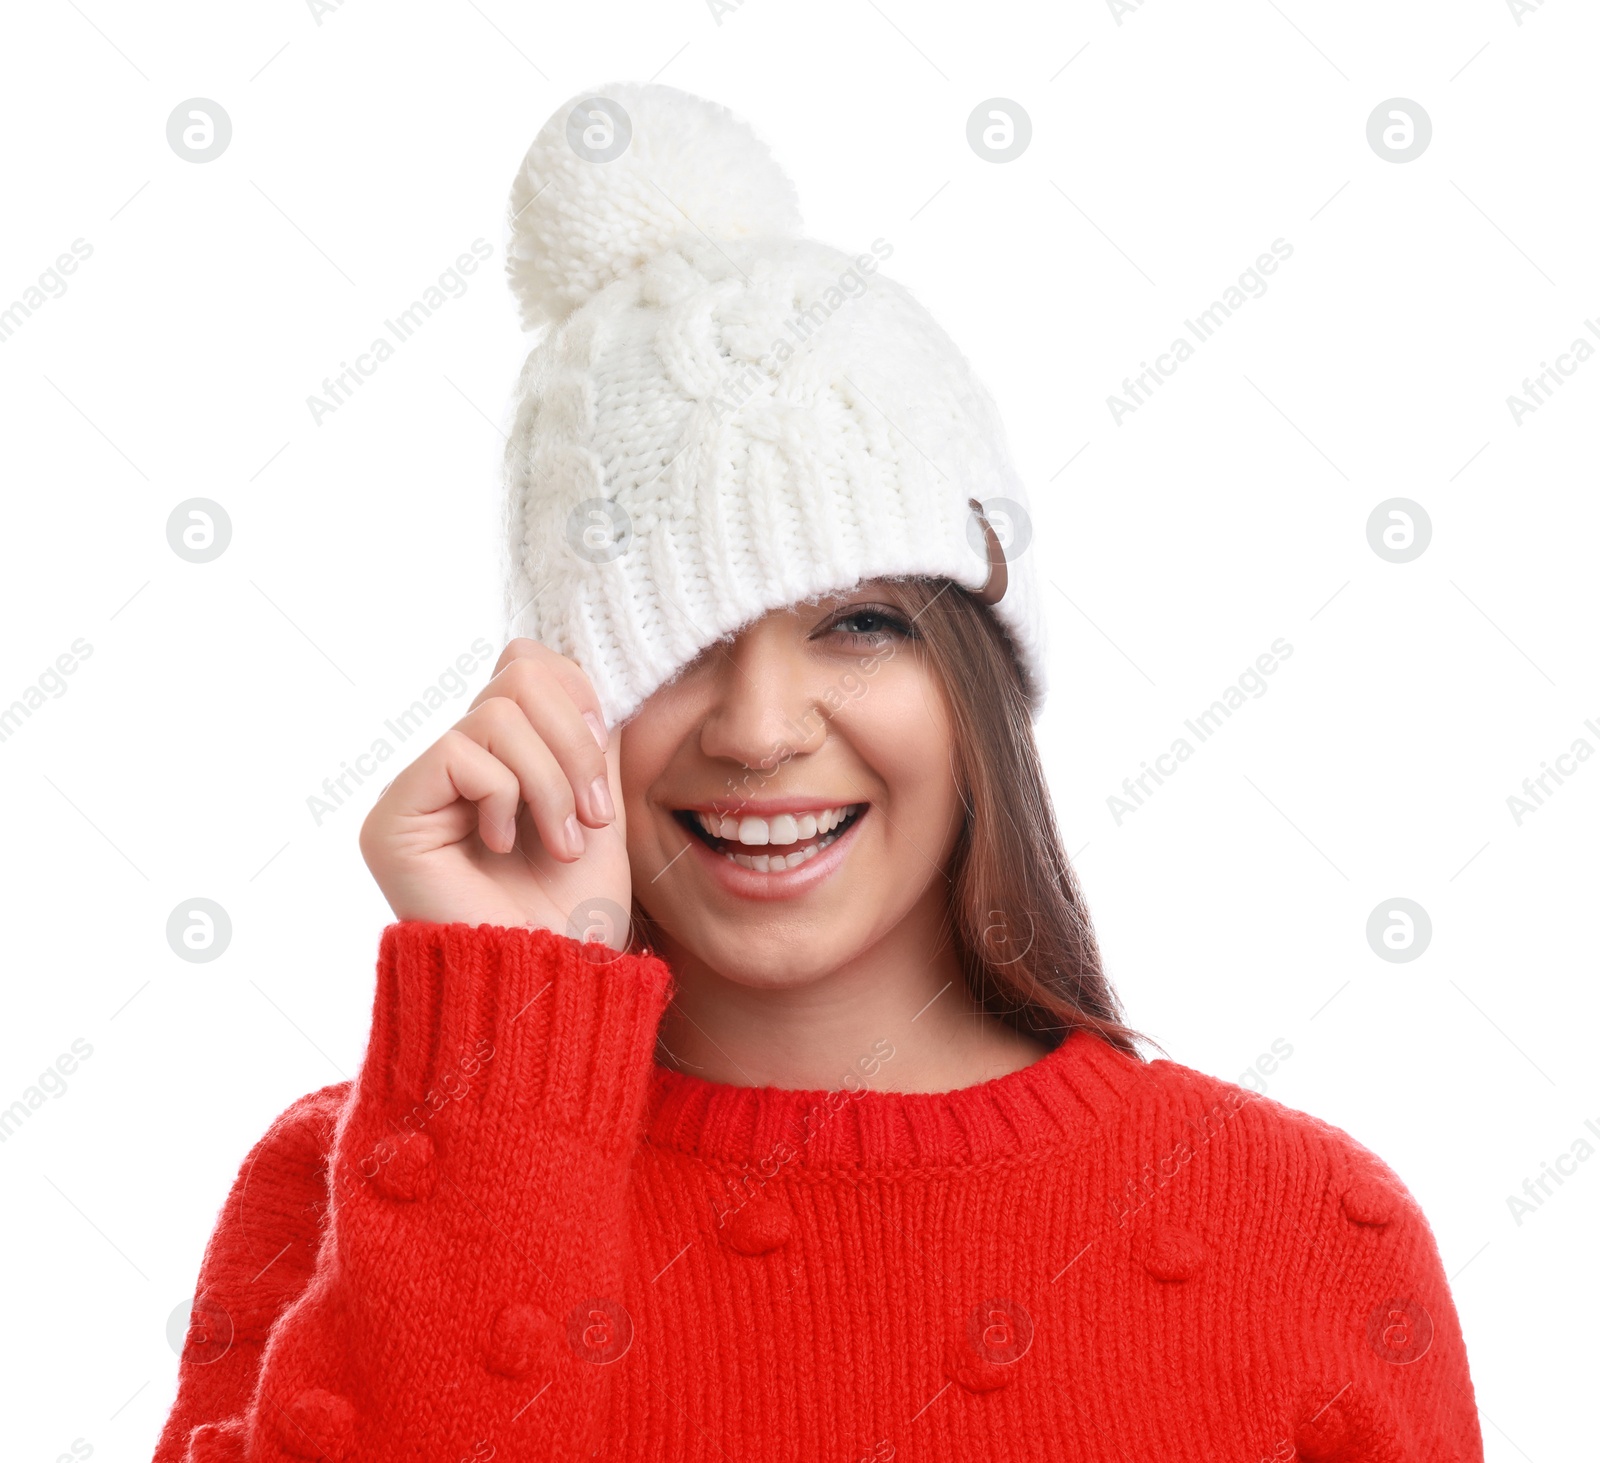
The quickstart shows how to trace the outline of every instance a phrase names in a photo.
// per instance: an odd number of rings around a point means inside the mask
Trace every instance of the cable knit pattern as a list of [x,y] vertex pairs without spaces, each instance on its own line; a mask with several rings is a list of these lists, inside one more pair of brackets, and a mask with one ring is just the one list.
[[[1043,618],[1027,544],[1029,496],[1013,465],[996,405],[958,348],[910,292],[879,272],[895,245],[883,239],[853,255],[800,236],[791,183],[747,126],[722,107],[667,86],[617,84],[570,99],[552,115],[531,146],[511,193],[508,268],[526,321],[547,327],[523,369],[507,456],[507,622],[511,635],[527,635],[576,660],[593,684],[608,725],[617,725],[708,645],[773,610],[884,575],[946,576],[975,591],[989,579],[988,549],[970,498],[982,502],[1007,552],[1009,588],[994,609],[1016,648],[1036,715],[1046,690]],[[591,159],[574,140],[574,118],[598,117],[603,137],[619,126],[595,98],[627,117],[626,147]]]
[[1140,1063],[1081,1031],[1023,1070],[957,1092],[793,1091],[720,1085],[654,1065],[655,1036],[673,981],[654,955],[621,955],[547,931],[403,922],[384,930],[368,1052],[356,1081],[323,1088],[293,1103],[246,1158],[205,1254],[176,1397],[155,1454],[157,1463],[463,1463],[500,1459],[886,1463],[886,1459],[1201,1463],[1481,1463],[1482,1449],[1464,1343],[1431,1229],[1401,1181],[1375,1155],[1332,1126],[1169,1061]]

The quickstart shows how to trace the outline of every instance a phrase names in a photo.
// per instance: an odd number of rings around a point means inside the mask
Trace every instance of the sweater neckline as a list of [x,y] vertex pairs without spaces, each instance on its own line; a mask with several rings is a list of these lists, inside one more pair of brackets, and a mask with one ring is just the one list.
[[644,1123],[644,1140],[652,1147],[673,1150],[713,1162],[737,1164],[772,1172],[795,1164],[805,1169],[961,1166],[1067,1146],[1092,1127],[1124,1097],[1143,1064],[1086,1029],[1073,1030],[1060,1045],[1025,1067],[971,1086],[940,1093],[906,1092],[865,1089],[788,1089],[719,1083],[657,1064],[653,1068]]

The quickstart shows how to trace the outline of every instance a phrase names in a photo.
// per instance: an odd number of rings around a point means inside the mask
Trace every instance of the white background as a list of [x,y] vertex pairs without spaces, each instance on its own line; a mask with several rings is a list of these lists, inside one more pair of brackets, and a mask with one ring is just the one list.
[[[1177,1060],[1232,1079],[1278,1038],[1293,1046],[1268,1095],[1342,1126],[1394,1166],[1431,1219],[1462,1316],[1490,1459],[1562,1459],[1590,1445],[1600,1161],[1586,1160],[1519,1225],[1506,1201],[1597,1124],[1594,855],[1600,759],[1586,763],[1518,826],[1506,798],[1600,720],[1593,626],[1598,358],[1518,425],[1505,399],[1600,316],[1595,207],[1597,15],[1579,0],[1548,0],[1517,21],[1506,1],[1150,3],[917,7],[901,0],[748,1],[718,22],[702,2],[522,8],[501,0],[345,4],[317,21],[300,0],[229,6],[52,0],[8,14],[1,306],[81,237],[94,253],[0,348],[6,502],[0,705],[20,695],[79,636],[93,653],[0,750],[10,1000],[0,1035],[0,1107],[81,1037],[94,1053],[0,1148],[7,1281],[6,1456],[43,1463],[83,1437],[100,1457],[148,1457],[176,1382],[167,1319],[188,1296],[216,1212],[247,1148],[294,1097],[354,1073],[365,1046],[377,937],[389,913],[361,864],[355,834],[379,782],[316,826],[306,801],[481,635],[499,649],[498,459],[522,338],[502,278],[504,196],[529,140],[560,102],[612,80],[661,79],[748,116],[797,180],[810,233],[855,252],[880,235],[895,247],[886,269],[923,298],[997,396],[1030,492],[1051,634],[1052,702],[1039,728],[1064,829],[1129,1015]],[[480,236],[495,258],[338,412],[315,424],[305,399]],[[1116,425],[1105,398],[1279,237],[1294,255],[1145,406]],[[1269,686],[1120,826],[1106,801],[1279,636],[1294,647]],[[199,895],[229,911],[233,943],[214,964],[179,961],[163,934],[170,910]],[[167,515],[191,496],[225,505],[234,539],[217,561],[191,565],[167,547]],[[994,96],[1027,109],[1034,140],[1015,162],[985,162],[966,143],[967,115]],[[1394,565],[1368,547],[1367,515],[1392,496],[1423,504],[1434,536],[1419,559]],[[167,116],[189,97],[218,101],[233,120],[229,149],[198,166],[168,147]],[[1382,961],[1365,939],[1369,912],[1398,896],[1429,911],[1433,941],[1412,963]],[[1426,153],[1397,165],[1368,146],[1367,116],[1395,96],[1419,102],[1434,126]]]

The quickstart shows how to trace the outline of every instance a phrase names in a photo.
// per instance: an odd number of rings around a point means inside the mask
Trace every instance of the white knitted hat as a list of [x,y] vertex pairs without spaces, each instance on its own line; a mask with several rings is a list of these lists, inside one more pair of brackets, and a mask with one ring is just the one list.
[[[880,239],[856,257],[802,237],[794,187],[761,141],[726,108],[666,86],[615,83],[562,104],[536,137],[512,186],[507,269],[526,328],[548,327],[524,366],[507,458],[508,633],[529,636],[574,659],[590,677],[610,727],[621,723],[703,649],[771,611],[885,575],[945,576],[974,591],[1006,584],[994,609],[1019,656],[1035,717],[1045,697],[1043,626],[1032,566],[1027,494],[1012,466],[996,407],[953,342],[906,289],[876,271],[893,246]],[[1006,562],[992,575],[985,520],[995,528]]]

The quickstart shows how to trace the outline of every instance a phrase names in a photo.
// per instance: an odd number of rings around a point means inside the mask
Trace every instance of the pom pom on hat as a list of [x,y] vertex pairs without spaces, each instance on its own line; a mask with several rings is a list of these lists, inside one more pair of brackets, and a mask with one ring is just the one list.
[[510,201],[507,271],[525,329],[556,321],[687,233],[723,240],[772,235],[798,236],[802,226],[794,184],[750,128],[724,106],[660,84],[617,83],[572,97],[547,120],[528,150],[514,183]]
[[1011,460],[996,406],[961,351],[912,294],[878,268],[895,250],[881,238],[855,256],[803,235],[795,187],[751,129],[723,105],[657,84],[618,83],[569,99],[542,125],[513,182],[506,270],[526,328],[547,327],[529,349],[506,453],[507,635],[531,638],[575,662],[590,679],[608,726],[618,726],[707,646],[775,609],[885,575],[948,578],[976,594],[1009,634],[1035,715],[1045,693],[1044,640],[1026,488]]

